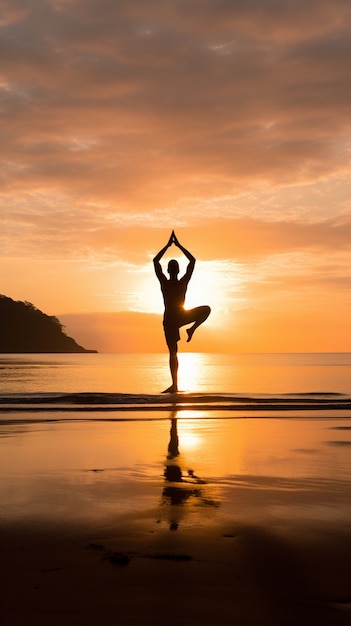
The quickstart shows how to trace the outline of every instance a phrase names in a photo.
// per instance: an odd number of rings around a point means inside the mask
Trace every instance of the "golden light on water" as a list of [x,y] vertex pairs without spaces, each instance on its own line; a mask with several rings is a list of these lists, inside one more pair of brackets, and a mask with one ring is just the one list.
[[200,377],[205,361],[204,355],[200,353],[185,353],[183,352],[178,354],[179,367],[178,376],[178,386],[180,391],[193,391],[200,387]]
[[199,413],[197,411],[185,410],[181,412],[181,420],[178,421],[178,431],[180,451],[185,452],[199,449],[203,443],[203,429],[199,429],[196,421],[199,417]]
[[186,452],[190,450],[194,450],[200,447],[202,442],[202,437],[195,433],[190,430],[189,431],[185,431],[181,430],[180,435],[181,451]]

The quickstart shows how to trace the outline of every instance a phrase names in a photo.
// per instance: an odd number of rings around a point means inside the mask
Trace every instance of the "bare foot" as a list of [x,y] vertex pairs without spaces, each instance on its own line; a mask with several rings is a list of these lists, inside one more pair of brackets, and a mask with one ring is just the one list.
[[173,385],[171,385],[171,386],[162,392],[163,393],[177,393],[178,391],[177,387]]
[[190,342],[192,338],[194,331],[194,329],[193,331],[191,327],[190,329],[186,329],[186,331],[188,335],[187,343],[188,342]]

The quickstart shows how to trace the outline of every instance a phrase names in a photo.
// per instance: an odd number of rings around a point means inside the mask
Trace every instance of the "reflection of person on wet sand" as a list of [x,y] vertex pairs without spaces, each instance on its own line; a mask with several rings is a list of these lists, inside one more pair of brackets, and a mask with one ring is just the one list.
[[[177,429],[177,421],[176,417],[171,417],[170,439],[168,447],[168,459],[170,460],[179,455],[179,439]],[[172,415],[176,415],[176,411],[174,411]]]
[[[207,318],[210,313],[210,307],[206,305],[193,308],[189,310],[184,309],[185,298],[187,287],[193,272],[196,260],[191,253],[180,244],[173,230],[168,242],[155,257],[153,261],[156,275],[160,282],[165,308],[163,323],[166,341],[169,351],[169,362],[172,380],[172,385],[163,393],[174,393],[178,391],[178,368],[177,343],[180,339],[179,328],[185,325],[192,324],[192,326],[186,330],[188,337],[187,341],[190,342],[195,331]],[[170,260],[168,264],[169,280],[163,272],[160,261],[167,250],[173,244],[179,248],[189,261],[185,274],[182,278],[178,279],[179,269],[179,263],[174,259]]]
[[[184,505],[191,497],[199,498],[201,505],[212,506],[218,506],[217,502],[208,499],[203,496],[202,489],[199,485],[206,485],[206,482],[194,474],[192,469],[187,469],[187,476],[183,477],[182,467],[175,460],[179,455],[179,441],[177,429],[177,417],[171,417],[170,442],[169,440],[167,460],[164,475],[165,479],[168,484],[164,487],[162,495],[164,504],[169,504],[173,507]],[[169,528],[174,531],[178,529],[180,512],[178,508],[173,508],[171,515]]]

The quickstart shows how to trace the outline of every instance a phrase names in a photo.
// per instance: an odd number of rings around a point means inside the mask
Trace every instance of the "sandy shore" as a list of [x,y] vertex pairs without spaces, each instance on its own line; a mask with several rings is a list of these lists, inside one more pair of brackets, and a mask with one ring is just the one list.
[[348,421],[234,420],[198,421],[193,417],[144,423],[43,424],[13,426],[1,440],[1,468],[5,478],[0,491],[3,508],[1,530],[1,625],[133,625],[330,624],[351,624],[351,585],[350,468],[349,459],[350,429]]
[[151,532],[140,529],[140,524],[126,522],[115,528],[95,529],[59,526],[41,527],[39,523],[32,527],[2,528],[2,591],[1,614],[2,624],[64,625],[157,624],[350,624],[351,610],[351,532],[324,528],[317,532],[312,528],[298,528],[291,534],[272,532],[267,528],[230,523],[202,528],[189,528],[180,533],[165,530]]

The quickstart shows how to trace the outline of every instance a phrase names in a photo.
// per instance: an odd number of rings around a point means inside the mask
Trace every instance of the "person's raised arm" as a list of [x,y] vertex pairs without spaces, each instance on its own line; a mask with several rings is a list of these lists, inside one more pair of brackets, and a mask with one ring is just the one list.
[[185,275],[190,279],[194,269],[196,260],[194,256],[185,248],[181,245],[176,236],[173,230],[172,233],[171,237],[174,244],[179,248],[189,261]]
[[159,279],[160,280],[164,276],[160,262],[161,259],[169,247],[172,245],[173,241],[173,230],[172,233],[167,243],[158,253],[153,259],[154,267],[156,275]]

